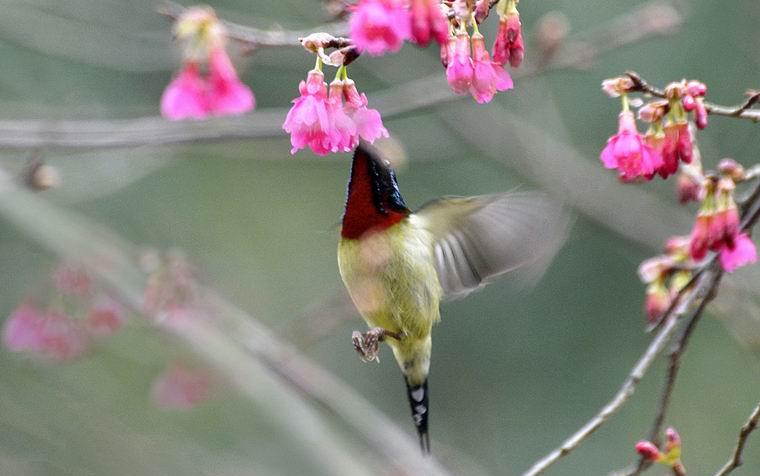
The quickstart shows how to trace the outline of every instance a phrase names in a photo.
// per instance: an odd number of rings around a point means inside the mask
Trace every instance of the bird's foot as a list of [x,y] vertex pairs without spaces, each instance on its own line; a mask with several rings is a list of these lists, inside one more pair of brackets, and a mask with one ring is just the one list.
[[398,333],[392,332],[379,327],[375,327],[364,333],[357,331],[352,332],[352,341],[355,349],[363,362],[369,362],[374,361],[379,362],[379,343],[385,340],[386,337],[391,337],[400,340],[402,336]]

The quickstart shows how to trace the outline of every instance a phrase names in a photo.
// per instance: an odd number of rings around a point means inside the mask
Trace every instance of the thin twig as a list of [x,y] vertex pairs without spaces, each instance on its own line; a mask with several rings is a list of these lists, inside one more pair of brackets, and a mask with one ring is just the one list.
[[[747,95],[747,99],[740,105],[733,107],[719,105],[708,102],[704,103],[705,108],[709,114],[750,120],[754,122],[760,122],[760,110],[751,109],[760,99],[760,91],[750,91]],[[632,71],[627,71],[625,74],[633,81],[633,92],[640,92],[652,96],[660,98],[666,98],[665,92],[661,89],[655,87],[650,84],[637,73]]]
[[[678,317],[675,313],[671,313],[656,336],[652,340],[650,344],[631,371],[621,387],[613,397],[597,414],[557,448],[538,461],[527,471],[521,476],[536,476],[541,474],[560,459],[568,454],[582,443],[615,414],[634,393],[638,384],[644,376],[656,358],[665,347],[678,326],[679,322]],[[720,274],[710,269],[704,273],[699,286],[694,291],[684,298],[684,306],[688,307],[706,292],[710,292],[717,283]],[[703,311],[704,307],[700,304],[695,314]]]
[[[660,436],[666,417],[680,367],[680,361],[690,338],[703,313],[697,312],[689,320],[678,338],[674,344],[669,356],[670,361],[656,416],[648,439],[656,444],[660,441]],[[741,206],[742,216],[741,229],[745,231],[751,231],[760,217],[760,184],[757,184],[747,201]],[[621,476],[637,476],[647,469],[651,464],[642,456],[632,467],[617,473]],[[715,286],[699,305],[703,307],[716,296],[718,286],[722,273],[717,265],[713,264],[719,274]]]
[[[253,47],[264,46],[300,46],[299,39],[315,32],[327,32],[337,36],[348,35],[348,24],[343,21],[328,23],[303,30],[281,30],[275,29],[265,30],[246,26],[227,21],[222,21],[227,31],[227,37]],[[186,9],[183,5],[167,0],[159,8],[159,13],[173,19],[177,19]]]
[[725,476],[732,472],[735,469],[742,465],[742,454],[748,438],[751,433],[756,429],[760,420],[760,402],[755,408],[749,418],[741,428],[736,446],[732,455],[728,462],[717,472],[715,476]]
[[[83,150],[117,148],[252,139],[283,136],[281,126],[288,110],[283,108],[271,108],[256,111],[242,117],[216,118],[200,121],[169,122],[159,117],[147,117],[128,120],[0,120],[0,149],[26,149],[40,147]],[[600,55],[661,35],[671,34],[682,20],[675,6],[669,1],[655,1],[633,11],[615,18],[591,31],[580,33],[577,39],[566,41],[561,51],[539,67],[526,64],[512,74],[515,79],[533,77],[553,71],[583,68]],[[451,93],[443,74],[435,73],[374,94],[371,103],[388,119],[421,109],[459,100],[463,97]],[[667,28],[648,20],[656,11],[669,10]],[[305,36],[306,32],[288,32],[289,39]],[[256,34],[249,31],[253,39],[259,38],[260,30],[253,30]],[[265,36],[277,34],[269,31]]]

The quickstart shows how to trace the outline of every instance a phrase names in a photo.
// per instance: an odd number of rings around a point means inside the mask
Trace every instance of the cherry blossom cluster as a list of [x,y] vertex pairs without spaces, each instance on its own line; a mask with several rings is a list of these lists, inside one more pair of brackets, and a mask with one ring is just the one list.
[[707,113],[702,99],[708,90],[703,83],[696,81],[685,81],[671,83],[665,90],[666,99],[657,99],[646,104],[638,110],[638,118],[650,125],[645,134],[639,133],[633,113],[630,109],[629,93],[635,87],[630,77],[619,77],[606,80],[602,84],[602,88],[610,97],[621,97],[622,110],[619,116],[618,133],[610,137],[600,156],[605,168],[617,169],[621,180],[627,182],[650,180],[657,174],[665,178],[677,172],[680,164],[691,164],[694,154],[692,132],[689,125],[689,112],[699,130],[707,127]]
[[653,443],[647,440],[641,440],[635,446],[636,451],[647,461],[662,464],[671,468],[674,474],[681,476],[686,474],[685,469],[681,460],[682,446],[681,437],[674,428],[667,428],[665,446],[662,451]]
[[[450,26],[451,33],[445,46],[441,47],[441,60],[446,69],[447,80],[453,91],[458,94],[470,94],[480,104],[489,103],[497,92],[513,89],[513,80],[504,68],[507,63],[514,67],[519,67],[524,57],[524,46],[520,19],[516,0],[501,0],[494,6],[500,19],[498,32],[490,55],[486,47],[484,38],[478,28],[478,23],[488,15],[491,2],[487,0],[480,0],[471,7],[470,2],[456,1],[452,7],[453,19]],[[468,31],[468,24],[474,29],[471,37]]]
[[[378,111],[368,107],[368,100],[365,94],[359,92],[354,81],[348,77],[348,64],[357,57],[356,47],[346,40],[338,39],[326,34],[314,34],[301,40],[304,48],[317,55],[315,68],[308,72],[306,80],[301,82],[299,86],[300,97],[294,99],[283,125],[283,129],[291,135],[292,155],[308,146],[317,155],[341,152],[349,152],[358,145],[360,138],[371,143],[381,137],[389,137]],[[322,70],[324,64],[337,65],[337,71],[334,79],[328,87]],[[328,56],[324,53],[327,48],[335,48],[334,52]]]
[[179,73],[166,87],[161,100],[161,114],[169,120],[202,119],[212,116],[239,115],[251,110],[255,107],[255,98],[250,88],[241,82],[225,48],[226,40],[226,30],[210,7],[193,7],[187,9],[176,21],[174,27],[175,38],[183,43],[183,64]]
[[[524,58],[524,46],[521,23],[517,6],[518,0],[501,0],[494,2],[487,0],[456,0],[452,1],[426,0],[360,0],[352,8],[350,23],[351,37],[359,52],[377,55],[398,51],[406,39],[424,47],[433,39],[438,43],[448,83],[456,94],[471,94],[478,103],[489,103],[497,92],[512,89],[514,83],[504,67],[508,63],[513,67],[518,67]],[[493,4],[500,18],[499,29],[490,54],[485,44],[485,40],[477,25],[488,17]],[[473,29],[471,37],[468,28]]]
[[621,98],[622,106],[617,134],[611,136],[599,157],[606,168],[617,170],[620,180],[627,183],[653,180],[655,174],[665,178],[677,173],[676,186],[679,201],[683,204],[694,201],[700,204],[691,235],[687,237],[672,237],[666,245],[665,254],[645,261],[639,268],[640,279],[646,284],[645,311],[650,322],[657,322],[670,307],[673,299],[692,281],[692,272],[706,260],[710,252],[717,253],[723,271],[732,272],[741,266],[758,261],[756,248],[747,231],[742,230],[739,210],[735,197],[736,185],[749,179],[743,167],[730,158],[720,161],[717,172],[704,171],[694,135],[694,130],[706,128],[708,121],[704,98],[708,88],[698,80],[673,82],[664,89],[663,97],[649,102],[638,109],[638,118],[650,124],[646,134],[639,133],[628,94],[637,90],[632,77],[619,77],[603,81],[602,88],[609,96]]
[[95,288],[88,273],[80,267],[70,264],[60,264],[53,273],[54,294],[48,305],[43,307],[35,303],[31,297],[26,299],[16,308],[5,322],[3,330],[3,344],[10,351],[23,353],[46,360],[63,362],[72,360],[85,354],[100,339],[113,335],[122,327],[126,319],[125,311],[117,302]]

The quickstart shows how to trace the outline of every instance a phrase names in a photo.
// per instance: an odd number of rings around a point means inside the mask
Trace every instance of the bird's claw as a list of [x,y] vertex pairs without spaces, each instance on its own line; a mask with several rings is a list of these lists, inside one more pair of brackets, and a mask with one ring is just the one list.
[[352,332],[352,341],[355,349],[363,362],[370,362],[374,361],[379,362],[379,343],[385,340],[386,335],[400,340],[400,335],[396,333],[383,329],[379,327],[375,327],[364,333],[357,331]]

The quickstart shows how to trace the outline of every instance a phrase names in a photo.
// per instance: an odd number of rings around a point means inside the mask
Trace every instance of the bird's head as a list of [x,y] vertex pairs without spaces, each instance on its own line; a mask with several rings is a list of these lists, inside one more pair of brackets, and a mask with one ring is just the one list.
[[355,150],[348,186],[346,203],[342,223],[341,235],[345,238],[357,239],[369,231],[380,231],[397,223],[410,213],[400,193],[395,173],[389,161],[383,158],[375,148],[363,142]]

